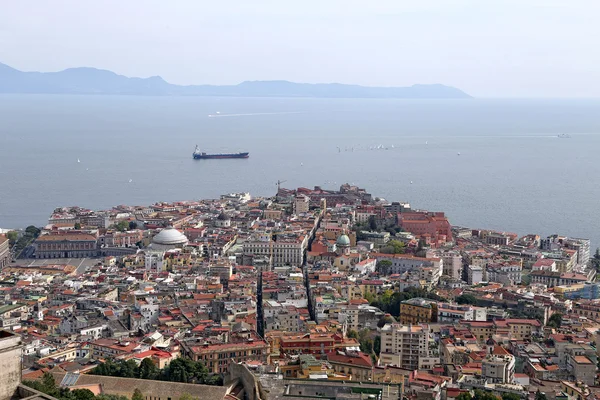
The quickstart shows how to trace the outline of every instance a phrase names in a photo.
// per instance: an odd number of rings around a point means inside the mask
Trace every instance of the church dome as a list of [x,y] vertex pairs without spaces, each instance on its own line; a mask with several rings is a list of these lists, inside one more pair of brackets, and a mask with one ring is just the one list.
[[229,220],[228,216],[225,213],[221,212],[217,218],[219,220],[224,221]]
[[337,239],[336,244],[339,246],[350,246],[351,242],[350,243],[350,238],[345,234],[341,234]]
[[187,237],[182,233],[176,229],[172,227],[168,227],[159,232],[158,234],[153,237],[152,242],[154,244],[165,246],[171,246],[175,247],[179,246],[182,247],[187,245],[188,241]]

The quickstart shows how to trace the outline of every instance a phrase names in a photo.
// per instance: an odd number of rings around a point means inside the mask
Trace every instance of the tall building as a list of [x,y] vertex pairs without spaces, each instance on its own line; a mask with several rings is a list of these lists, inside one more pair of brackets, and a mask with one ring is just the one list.
[[454,251],[449,251],[442,254],[443,266],[443,274],[450,277],[457,279],[461,278],[463,264],[462,260],[462,256],[458,252]]
[[404,369],[414,370],[418,369],[420,357],[427,357],[429,353],[429,343],[430,329],[428,325],[414,325],[386,324],[381,330],[381,342],[380,363],[383,365],[394,365]]
[[563,242],[566,248],[578,251],[577,252],[577,264],[581,266],[587,266],[590,259],[590,239],[573,238],[569,238]]
[[8,238],[5,237],[0,235],[0,270],[9,264],[10,260],[10,255],[9,242]]
[[297,214],[307,213],[309,211],[310,199],[309,197],[303,194],[297,194],[294,199],[294,213]]

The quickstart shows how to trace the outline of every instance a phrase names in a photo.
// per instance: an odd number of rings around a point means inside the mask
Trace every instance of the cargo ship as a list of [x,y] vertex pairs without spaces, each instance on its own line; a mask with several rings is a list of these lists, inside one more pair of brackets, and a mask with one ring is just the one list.
[[232,153],[220,154],[209,154],[200,151],[197,144],[193,154],[193,159],[221,159],[244,158],[249,158],[249,152]]

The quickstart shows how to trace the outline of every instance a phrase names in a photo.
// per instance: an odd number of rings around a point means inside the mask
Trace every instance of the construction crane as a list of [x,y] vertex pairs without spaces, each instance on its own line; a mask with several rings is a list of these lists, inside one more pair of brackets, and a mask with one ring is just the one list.
[[278,193],[280,189],[280,185],[285,182],[287,182],[287,180],[278,180],[276,184],[277,184],[278,191]]

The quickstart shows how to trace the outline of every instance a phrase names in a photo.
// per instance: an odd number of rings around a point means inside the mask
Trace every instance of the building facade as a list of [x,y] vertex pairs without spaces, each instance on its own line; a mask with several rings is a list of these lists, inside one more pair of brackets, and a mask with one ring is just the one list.
[[10,262],[10,258],[9,239],[3,236],[0,236],[0,270],[7,266]]
[[95,257],[98,253],[96,237],[86,234],[61,233],[59,234],[49,234],[38,237],[34,244],[35,248],[35,257],[39,259],[54,258],[78,258]]
[[418,325],[386,324],[381,330],[381,342],[380,365],[394,365],[401,368],[412,370],[418,369],[419,365],[419,359],[423,357],[427,357],[429,352],[429,342],[430,330],[428,325]]
[[400,307],[400,311],[399,322],[405,325],[412,324],[426,323],[433,322],[437,322],[438,318],[438,306],[436,301],[427,300],[422,298],[414,298],[401,302]]

